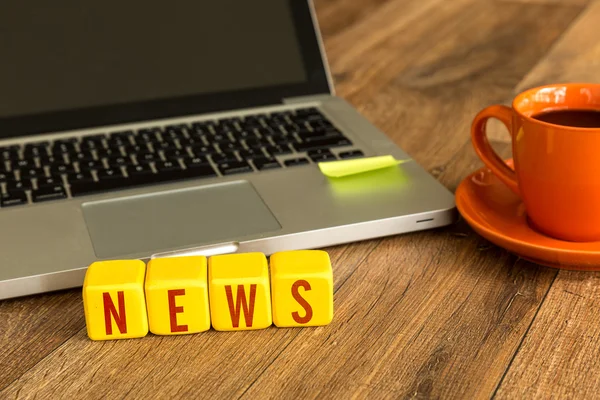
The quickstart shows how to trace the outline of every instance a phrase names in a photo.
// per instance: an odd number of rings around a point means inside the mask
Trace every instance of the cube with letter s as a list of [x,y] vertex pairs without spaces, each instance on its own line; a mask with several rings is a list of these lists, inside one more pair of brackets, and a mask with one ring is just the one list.
[[273,320],[276,327],[294,327],[327,325],[333,320],[333,279],[331,262],[327,252],[318,250],[301,250],[275,253],[270,258]]

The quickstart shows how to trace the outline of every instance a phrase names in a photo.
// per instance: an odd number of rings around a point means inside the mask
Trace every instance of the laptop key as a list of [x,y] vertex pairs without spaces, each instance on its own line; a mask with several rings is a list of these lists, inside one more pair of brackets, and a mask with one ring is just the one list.
[[140,164],[142,165],[129,166],[127,169],[127,173],[130,178],[134,177],[145,176],[149,176],[154,174],[154,173],[149,164]]
[[187,167],[187,169],[179,173],[184,177],[213,177],[217,176],[216,172],[210,164],[192,164]]
[[69,156],[71,162],[80,161],[95,160],[95,158],[91,150],[83,150],[81,151]]
[[339,137],[343,137],[342,132],[335,130],[322,131],[316,132],[318,131],[310,131],[298,133],[298,135],[302,140],[304,142],[309,142],[322,140]]
[[76,152],[74,145],[74,143],[70,142],[59,141],[55,141],[52,146],[51,151],[53,155],[57,156],[63,154],[75,154]]
[[217,153],[217,151],[214,147],[210,145],[206,146],[201,144],[197,145],[192,145],[191,147],[192,153],[198,156],[208,155]]
[[0,183],[5,182],[9,179],[9,173],[3,170],[0,170]]
[[324,154],[320,155],[313,156],[309,157],[311,158],[313,162],[319,162],[336,160],[337,159],[335,155],[333,154]]
[[223,175],[229,175],[249,172],[253,171],[252,167],[245,161],[234,161],[232,162],[228,162],[219,164],[218,167],[220,171]]
[[42,177],[45,176],[45,172],[43,168],[21,168],[19,170],[21,178],[21,179],[28,178]]
[[[50,165],[54,163],[57,159],[57,158],[51,155],[50,156],[46,154],[40,154],[42,155],[38,156],[39,162],[41,166]],[[61,159],[62,161],[62,156]]]
[[201,156],[196,156],[192,157],[187,157],[183,159],[184,163],[186,166],[188,168],[201,165],[205,165],[208,164],[208,160],[205,157]]
[[293,166],[297,166],[306,164],[310,163],[308,159],[304,157],[299,157],[301,158],[297,158],[286,160],[284,163],[285,165],[289,167]]
[[336,156],[328,149],[318,149],[320,150],[316,150],[310,151],[308,152],[308,156],[315,162],[328,161],[337,159],[336,158]]
[[257,138],[256,132],[252,130],[242,130],[240,131],[232,132],[232,135],[238,140],[253,138]]
[[168,160],[172,160],[172,161],[177,159],[182,158],[188,155],[187,151],[184,149],[174,148],[170,148],[172,149],[165,150],[163,151],[164,157]]
[[66,198],[66,194],[65,190],[62,185],[56,185],[52,186],[48,186],[37,189],[32,191],[32,202],[38,202],[54,200]]
[[304,152],[317,149],[324,148],[328,148],[346,146],[350,146],[353,144],[350,140],[343,137],[336,137],[332,138],[327,138],[305,142],[298,144],[293,145],[297,152]]
[[10,145],[12,146],[0,147],[0,162],[7,160],[17,160],[19,157],[19,153],[20,146],[16,145]]
[[27,204],[28,200],[25,191],[21,190],[11,190],[4,194],[0,194],[0,207],[7,207]]
[[15,160],[10,163],[12,171],[13,170],[15,170],[24,168],[35,167],[35,163],[31,160],[25,159],[21,159],[19,160]]
[[143,143],[144,144],[127,144],[123,146],[123,149],[126,154],[134,154],[138,153],[151,152],[147,144]]
[[239,153],[240,157],[247,160],[258,158],[264,158],[265,156],[261,148],[249,148],[251,149],[240,150]]
[[285,145],[277,146],[270,146],[266,147],[266,152],[272,156],[288,154],[292,153],[292,151],[289,146],[286,143]]
[[155,161],[156,160],[160,159],[159,155],[156,153],[148,151],[143,151],[141,152],[136,154],[136,156],[138,163]]
[[103,140],[104,136],[94,136],[92,137],[86,137],[82,138],[82,140],[80,144],[80,148],[83,150],[91,150],[104,148]]
[[272,158],[263,157],[259,158],[254,158],[252,161],[255,167],[259,170],[263,170],[281,168],[281,165],[276,159]]
[[31,180],[24,179],[23,181],[23,179],[18,181],[16,180],[7,180],[6,185],[7,192],[8,191],[22,191],[33,188],[32,187]]
[[133,164],[133,162],[130,156],[125,156],[118,155],[107,158],[107,162],[110,167],[117,168],[120,166]]
[[181,138],[185,136],[185,133],[188,128],[188,126],[184,124],[179,124],[181,125],[170,125],[165,127],[165,132],[163,133],[163,137],[168,137],[173,139],[177,139]]
[[364,153],[360,150],[350,150],[352,151],[348,151],[339,153],[339,157],[343,159],[355,158],[364,156]]
[[222,152],[224,153],[219,153],[211,155],[212,160],[216,163],[218,164],[232,162],[236,162],[237,158],[233,152]]
[[98,149],[96,150],[96,154],[99,159],[102,158],[116,157],[121,156],[121,152],[120,152],[119,148],[114,148],[108,147],[110,148],[106,148]]
[[249,138],[244,140],[245,143],[248,148],[258,148],[271,145],[271,143],[265,138],[262,139],[258,138]]
[[53,186],[62,185],[62,178],[59,176],[51,176],[49,177],[41,177],[37,178],[37,185],[38,189],[44,187],[51,187]]
[[79,169],[83,171],[86,170],[92,170],[96,169],[101,168],[103,167],[103,163],[101,161],[91,159],[93,160],[82,160],[78,162],[79,164]]
[[97,193],[101,193],[110,190],[127,187],[129,182],[134,183],[134,181],[127,178],[117,178],[113,179],[106,179],[99,181],[77,181],[70,183],[70,187],[71,195],[75,197]]
[[161,142],[154,143],[154,147],[155,151],[163,150],[164,151],[178,148],[174,142],[167,141],[163,141]]
[[154,164],[156,168],[159,173],[162,172],[177,171],[182,169],[179,163],[180,162],[172,161],[159,161]]
[[98,181],[106,180],[120,179],[124,178],[124,176],[120,168],[104,168],[106,169],[101,169],[97,171]]
[[283,146],[296,143],[299,142],[291,135],[284,135],[286,136],[281,136],[273,137],[272,139],[276,146]]
[[52,174],[67,174],[75,172],[75,170],[74,165],[60,162],[58,163],[54,163],[50,165],[50,170]]
[[219,144],[219,147],[222,152],[228,152],[238,150],[242,150],[245,148],[238,142],[234,143],[223,143]]
[[48,154],[48,150],[49,142],[47,141],[42,141],[44,142],[29,143],[24,146],[24,154],[25,158],[28,158],[40,156],[42,154]]
[[88,171],[83,171],[85,172],[74,172],[70,173],[67,177],[67,181],[71,184],[76,183],[93,183],[94,181],[92,174]]

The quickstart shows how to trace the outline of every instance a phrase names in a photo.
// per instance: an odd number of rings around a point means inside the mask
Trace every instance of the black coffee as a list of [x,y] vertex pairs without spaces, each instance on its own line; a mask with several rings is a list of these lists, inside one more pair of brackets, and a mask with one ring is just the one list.
[[600,128],[600,110],[558,110],[544,113],[533,116],[533,118],[544,122],[559,125],[587,128]]

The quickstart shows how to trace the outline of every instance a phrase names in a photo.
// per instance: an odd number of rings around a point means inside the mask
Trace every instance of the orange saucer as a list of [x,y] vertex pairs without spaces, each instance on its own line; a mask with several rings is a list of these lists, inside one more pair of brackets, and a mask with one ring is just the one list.
[[[571,242],[554,239],[536,231],[529,226],[524,205],[519,198],[494,176],[488,168],[483,168],[470,175],[462,181],[456,192],[456,202],[458,210],[472,228],[478,233],[491,242],[512,252],[525,259],[539,264],[556,268],[575,270],[600,270],[600,242]],[[512,159],[506,162],[512,167]]]

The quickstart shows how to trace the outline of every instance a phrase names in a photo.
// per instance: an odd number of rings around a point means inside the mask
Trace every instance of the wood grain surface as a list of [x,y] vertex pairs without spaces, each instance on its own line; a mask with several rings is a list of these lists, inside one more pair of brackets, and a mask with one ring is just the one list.
[[[335,278],[335,318],[327,328],[281,329],[230,333],[212,331],[196,335],[168,337],[150,335],[140,340],[93,342],[86,337],[80,289],[0,302],[0,398],[287,398],[593,398],[600,390],[600,317],[600,275],[560,271],[534,265],[486,242],[461,221],[451,227],[330,248]],[[517,91],[546,82],[600,79],[600,3],[577,0],[316,0],[317,12],[338,95],[349,101],[448,188],[454,191],[462,179],[481,165],[469,142],[470,122],[477,111],[493,103],[508,103]],[[503,156],[510,156],[508,137],[497,125],[492,130],[493,144]]]

